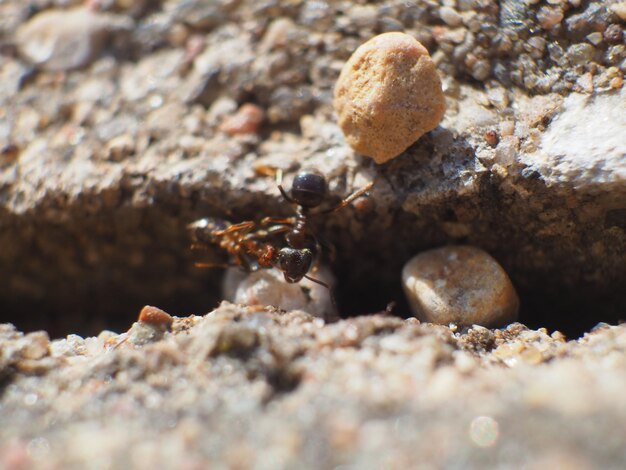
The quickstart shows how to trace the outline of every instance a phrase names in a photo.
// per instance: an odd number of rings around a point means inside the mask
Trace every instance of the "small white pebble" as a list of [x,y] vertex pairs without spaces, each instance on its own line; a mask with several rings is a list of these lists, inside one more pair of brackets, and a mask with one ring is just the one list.
[[[286,310],[303,310],[315,316],[327,319],[336,317],[337,313],[331,298],[331,292],[323,286],[304,279],[297,283],[287,283],[284,279],[283,275],[278,269],[262,269],[252,273],[246,273],[237,268],[232,268],[227,271],[223,284],[224,299],[240,304],[251,305],[272,306]],[[329,269],[321,266],[316,272],[309,275],[333,287],[335,281]]]

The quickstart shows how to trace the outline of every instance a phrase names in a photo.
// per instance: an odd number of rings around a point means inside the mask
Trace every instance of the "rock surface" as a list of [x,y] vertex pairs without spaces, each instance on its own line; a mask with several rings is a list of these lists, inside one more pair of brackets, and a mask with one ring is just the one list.
[[334,108],[338,116],[338,123],[352,148],[361,154],[371,157],[378,163],[384,163],[399,155],[423,135],[437,126],[442,119],[445,109],[445,101],[436,67],[423,45],[409,35],[397,32],[391,32],[376,36],[359,47],[345,64],[334,89]]
[[529,330],[518,324],[494,331],[479,327],[459,331],[381,315],[356,318],[329,325],[302,312],[283,312],[261,308],[241,308],[226,303],[204,317],[175,318],[171,333],[139,346],[109,331],[88,339],[73,335],[52,342],[34,334],[24,336],[7,325],[0,325],[0,373],[4,379],[0,399],[0,468],[235,468],[248,469],[281,468],[330,469],[343,466],[364,469],[425,467],[436,468],[622,468],[626,465],[623,394],[626,384],[626,327],[601,327],[577,341],[565,342],[561,334]]
[[[285,216],[293,213],[277,191],[271,169],[283,169],[287,183],[300,168],[316,168],[326,174],[333,203],[373,180],[372,199],[315,220],[315,231],[337,249],[333,268],[342,315],[382,309],[391,301],[398,301],[397,314],[409,315],[398,278],[405,261],[421,251],[449,244],[469,244],[486,250],[503,264],[521,298],[520,320],[535,327],[550,326],[578,335],[601,320],[615,322],[624,317],[626,272],[626,195],[623,115],[614,115],[624,104],[623,74],[626,68],[622,18],[604,2],[445,2],[370,2],[365,5],[316,2],[156,2],[132,16],[137,26],[127,34],[109,38],[120,43],[96,56],[90,65],[61,74],[41,71],[37,75],[7,47],[33,14],[26,1],[5,0],[0,6],[0,80],[0,149],[10,149],[0,157],[0,242],[11,250],[0,250],[0,311],[29,329],[47,326],[53,336],[74,331],[95,333],[111,325],[128,325],[141,305],[156,304],[179,316],[212,306],[220,299],[221,272],[195,270],[185,225],[201,217],[223,217],[235,222],[262,216]],[[345,62],[359,45],[384,31],[402,31],[416,38],[428,49],[441,74],[447,109],[441,124],[393,160],[379,166],[361,158],[346,142],[332,112],[333,88]],[[230,136],[218,130],[221,123],[245,103],[253,103],[265,112],[265,122],[256,132]],[[108,12],[131,16],[121,5],[106,2]],[[576,135],[586,135],[578,146],[563,144]],[[41,2],[41,16],[59,2]]]
[[421,320],[439,324],[479,325],[487,327],[503,327],[517,320],[519,305],[519,299],[509,278],[498,262],[483,250],[468,246],[449,246],[426,251],[417,255],[407,262],[402,271],[403,287],[413,314]]

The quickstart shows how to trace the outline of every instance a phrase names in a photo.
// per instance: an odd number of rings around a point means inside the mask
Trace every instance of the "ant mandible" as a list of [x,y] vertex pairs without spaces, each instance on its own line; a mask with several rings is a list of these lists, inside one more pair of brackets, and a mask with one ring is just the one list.
[[275,234],[286,232],[285,239],[287,246],[280,249],[276,255],[276,266],[283,272],[285,280],[289,283],[295,283],[304,278],[329,288],[328,284],[307,275],[313,262],[317,257],[321,243],[312,228],[312,216],[327,214],[339,210],[365,194],[372,188],[373,182],[348,196],[337,205],[327,209],[319,209],[327,196],[327,182],[323,175],[315,171],[309,170],[303,171],[297,174],[293,181],[290,196],[284,189],[282,185],[282,172],[278,169],[277,176],[277,186],[284,199],[296,206],[296,216],[285,218],[278,218],[266,217],[259,222],[263,226],[269,226],[268,230]]

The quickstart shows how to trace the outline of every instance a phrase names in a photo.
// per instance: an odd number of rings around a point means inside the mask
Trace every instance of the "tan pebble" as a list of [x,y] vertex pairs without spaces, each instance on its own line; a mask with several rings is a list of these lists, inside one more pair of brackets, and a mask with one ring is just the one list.
[[618,89],[622,87],[623,82],[623,78],[619,76],[612,78],[609,83],[609,84],[612,89]]
[[378,35],[359,47],[344,66],[335,87],[334,104],[340,126],[348,142],[357,152],[372,158],[378,163],[383,163],[397,156],[427,132],[435,128],[444,116],[445,102],[440,79],[435,66],[424,46],[411,36],[404,33],[392,32]]
[[236,113],[226,118],[219,127],[218,129],[231,135],[240,134],[252,134],[256,133],[264,118],[264,113],[261,108],[253,104],[249,103],[242,105]]
[[501,326],[516,321],[519,305],[519,300],[511,281],[500,265],[486,252],[478,248],[467,246],[448,246],[422,253],[411,259],[404,267],[402,273],[402,283],[410,306],[415,316],[421,320],[441,324],[457,323],[461,325],[470,325],[475,324],[487,327]]
[[169,314],[162,310],[156,307],[150,306],[144,306],[140,312],[138,320],[141,322],[148,324],[152,326],[157,327],[164,329],[170,329],[173,322],[173,318]]
[[609,8],[612,12],[616,14],[621,20],[626,21],[626,2],[617,2],[619,3],[612,4]]

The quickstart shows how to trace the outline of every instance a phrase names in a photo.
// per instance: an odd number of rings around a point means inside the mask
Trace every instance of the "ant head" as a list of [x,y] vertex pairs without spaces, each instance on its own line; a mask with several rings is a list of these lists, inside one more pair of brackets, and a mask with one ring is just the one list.
[[323,201],[326,196],[327,186],[324,176],[314,171],[302,171],[294,178],[291,190],[291,197],[300,205],[304,207],[311,208],[319,206]]
[[284,247],[278,252],[277,259],[278,268],[283,272],[285,279],[288,283],[295,283],[300,281],[308,272],[313,260],[313,254],[311,250],[307,249],[296,249],[288,247]]

